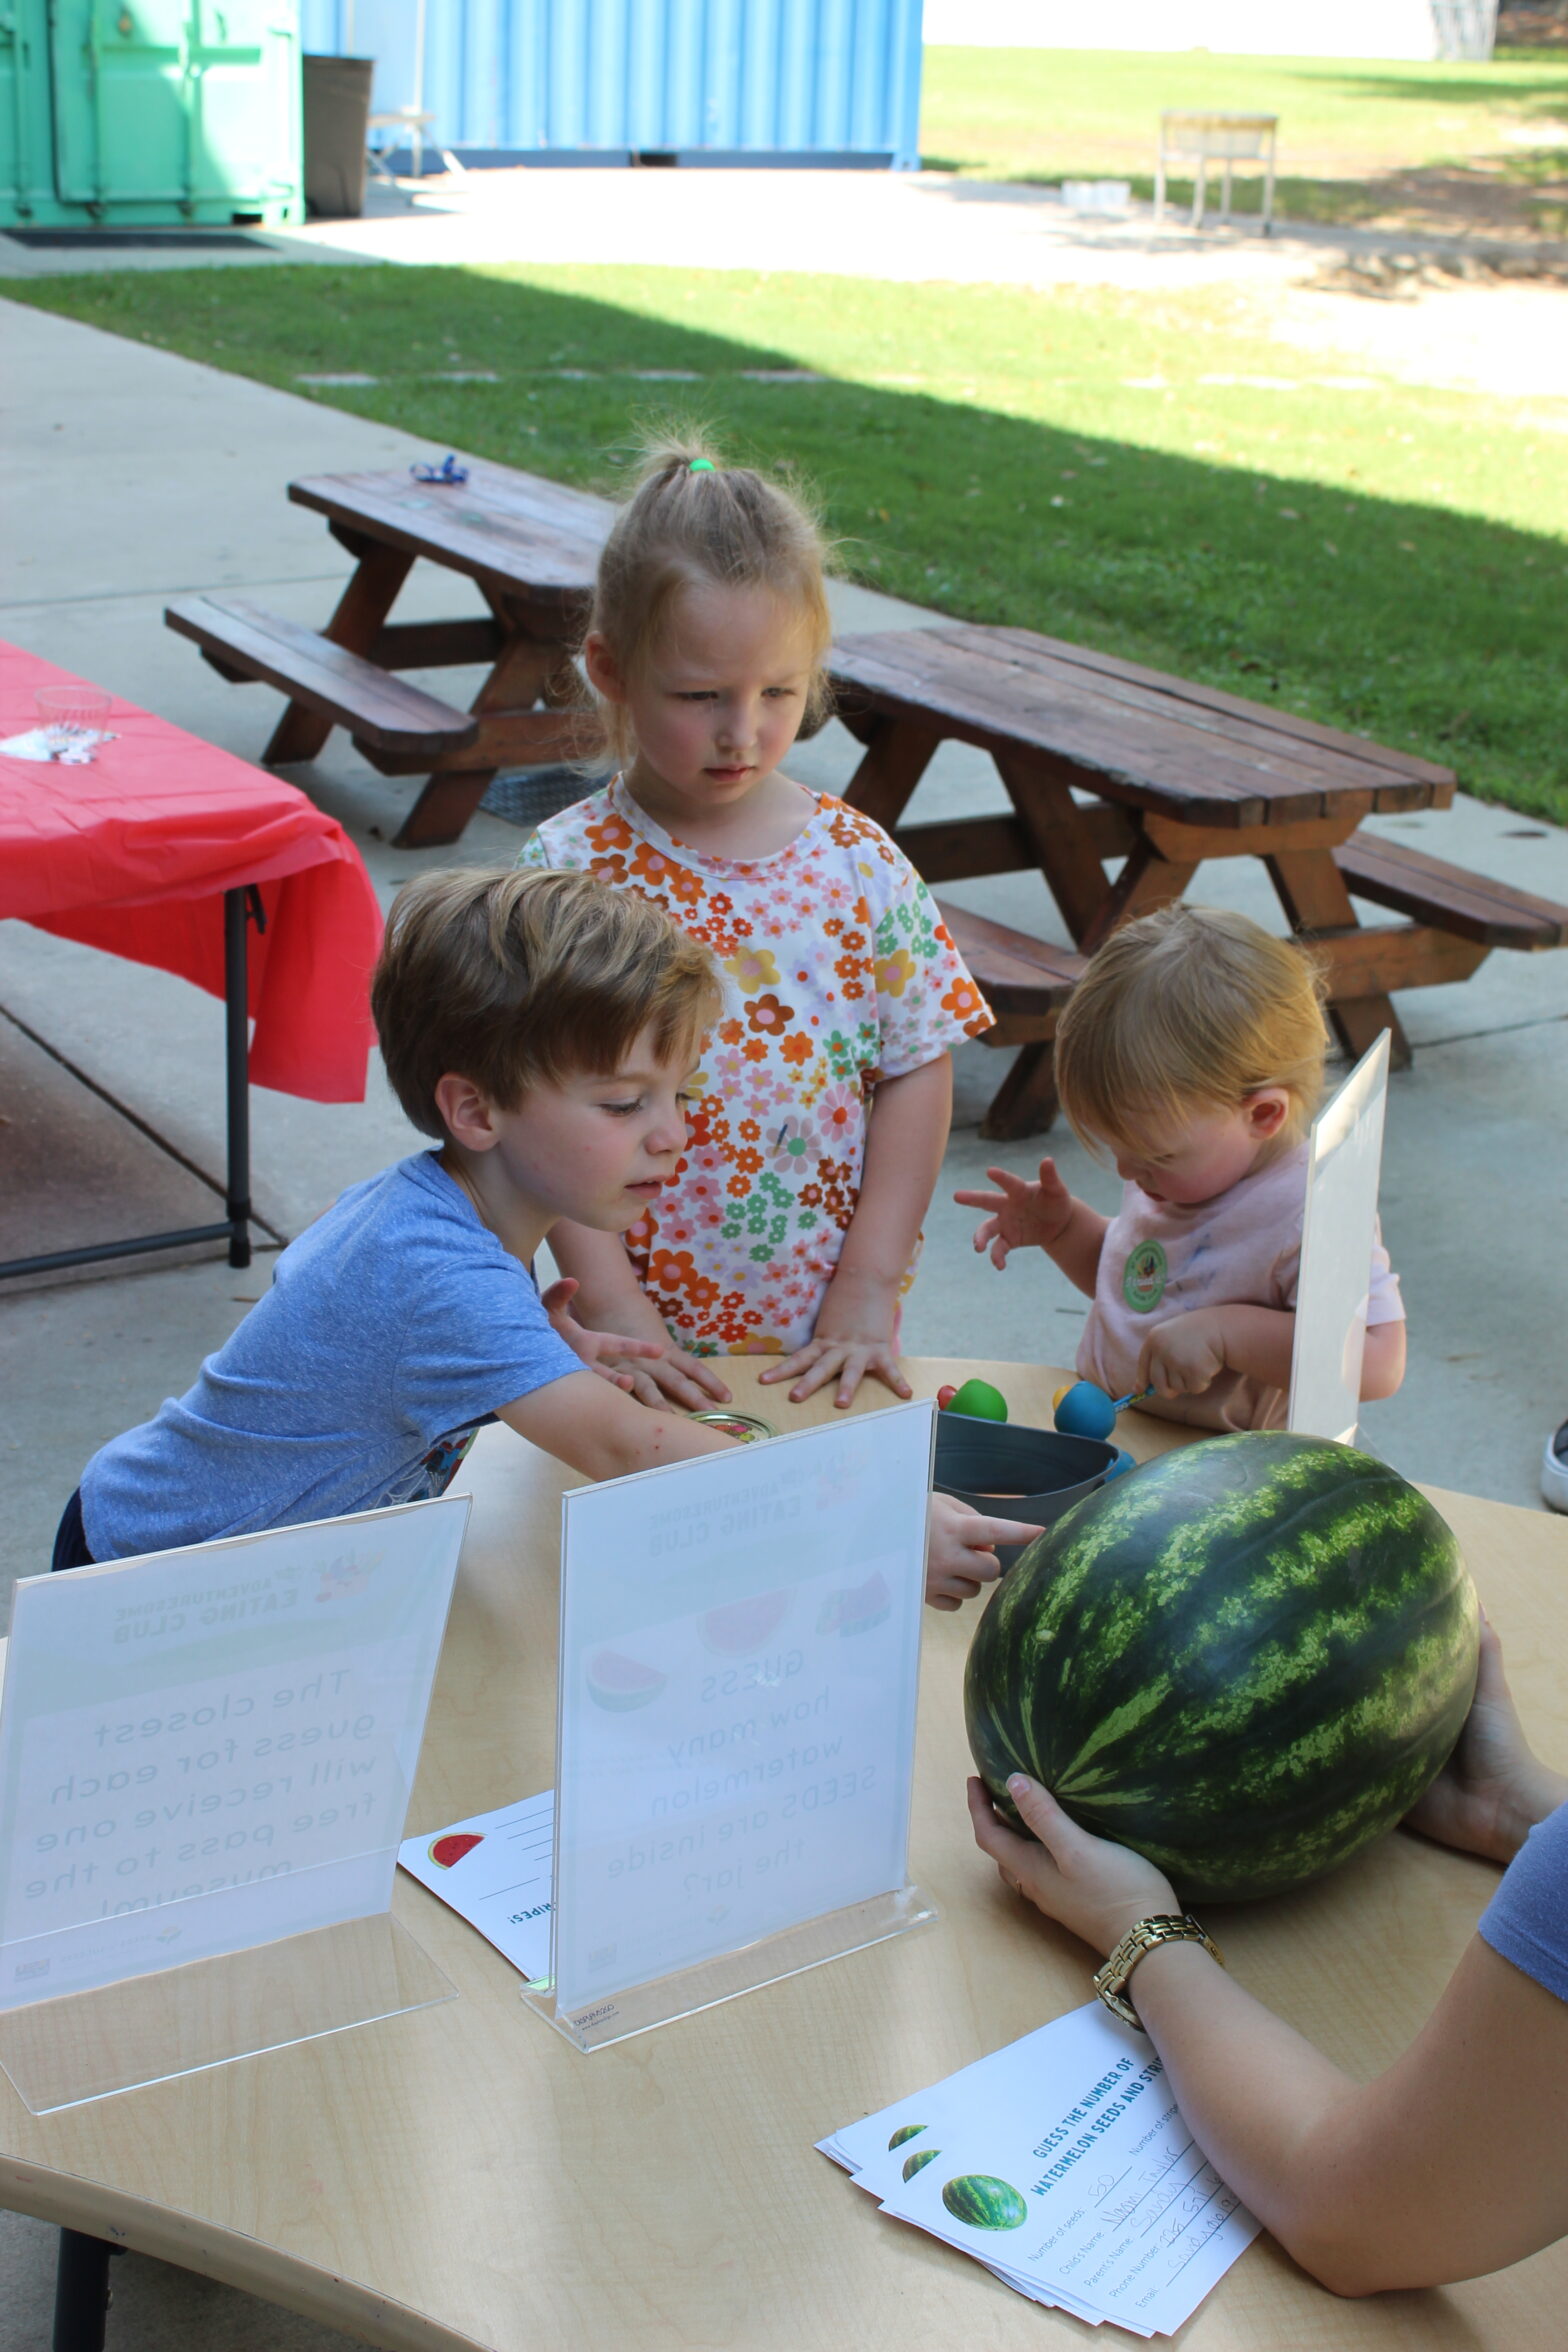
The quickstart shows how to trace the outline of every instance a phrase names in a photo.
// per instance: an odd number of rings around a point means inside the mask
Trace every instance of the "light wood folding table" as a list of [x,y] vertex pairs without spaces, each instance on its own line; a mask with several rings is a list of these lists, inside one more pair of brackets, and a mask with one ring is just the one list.
[[[955,1617],[927,1613],[911,1868],[942,1910],[933,1925],[585,2059],[524,2007],[513,1970],[422,1887],[401,1878],[395,1909],[459,1990],[447,2004],[39,2120],[0,2082],[0,2203],[211,2274],[400,2352],[606,2352],[906,2352],[911,2342],[1023,2352],[1089,2341],[1079,2323],[1016,2298],[975,2263],[889,2220],[811,2145],[825,2133],[1011,2040],[1089,1997],[1090,1954],[1006,1893],[968,1831],[960,1684],[974,1607]],[[482,1432],[465,1472],[476,1500],[410,1819],[422,1831],[549,1786],[553,1768],[559,1469],[501,1427]],[[1386,2066],[1430,2010],[1497,1879],[1495,1869],[1397,1834],[1317,1888],[1212,1919],[1234,1973],[1353,2070]],[[1243,2256],[1181,2335],[1191,2352],[1561,2352],[1568,2301],[1568,2241],[1488,2281],[1359,2303],[1335,2301],[1263,2238]],[[1542,1752],[1568,1763],[1568,1522],[1439,1493],[1507,1648],[1515,1690]],[[907,1368],[918,1395],[977,1372],[1003,1388],[1016,1421],[1045,1422],[1059,1370],[916,1359]],[[822,1400],[794,1409],[743,1362],[727,1367],[739,1402],[791,1426],[829,1416]],[[1127,1414],[1123,1440],[1144,1456],[1175,1441],[1169,1427]]]

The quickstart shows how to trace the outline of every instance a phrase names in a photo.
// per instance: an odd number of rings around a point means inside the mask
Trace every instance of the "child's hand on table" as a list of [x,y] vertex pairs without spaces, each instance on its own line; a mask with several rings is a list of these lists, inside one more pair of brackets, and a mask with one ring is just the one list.
[[1000,1575],[1000,1564],[993,1546],[1031,1540],[1044,1531],[1040,1526],[984,1516],[971,1506],[945,1494],[933,1493],[929,1507],[925,1597],[929,1606],[951,1613]]
[[1132,1386],[1139,1394],[1149,1389],[1166,1396],[1202,1393],[1227,1366],[1221,1309],[1198,1309],[1174,1316],[1154,1327],[1143,1344]]
[[901,1371],[895,1337],[898,1311],[898,1283],[860,1275],[841,1266],[826,1292],[811,1341],[759,1375],[762,1385],[793,1380],[788,1399],[798,1404],[836,1378],[835,1408],[842,1410],[850,1405],[863,1378],[874,1375],[898,1397],[907,1401],[914,1393]]
[[657,1410],[680,1412],[713,1410],[731,1404],[733,1394],[710,1363],[687,1352],[671,1339],[662,1344],[628,1343],[627,1353],[642,1359],[634,1363],[611,1360],[615,1374],[624,1371],[630,1376],[621,1382],[639,1401]]
[[541,1294],[541,1302],[556,1332],[588,1368],[647,1405],[666,1410],[700,1410],[730,1402],[730,1391],[712,1369],[668,1340],[660,1341],[586,1329],[571,1315],[571,1302],[580,1286],[574,1278],[562,1277]]
[[999,1192],[957,1191],[953,1197],[957,1203],[988,1212],[973,1237],[976,1252],[988,1252],[995,1268],[1004,1269],[1011,1250],[1030,1246],[1048,1248],[1066,1231],[1075,1203],[1049,1157],[1040,1161],[1038,1181],[1030,1182],[998,1166],[986,1170]]

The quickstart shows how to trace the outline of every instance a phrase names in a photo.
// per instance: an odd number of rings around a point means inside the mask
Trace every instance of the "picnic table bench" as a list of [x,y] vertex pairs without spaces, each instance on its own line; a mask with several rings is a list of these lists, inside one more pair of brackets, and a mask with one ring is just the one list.
[[[271,767],[314,759],[337,724],[346,728],[367,761],[385,775],[424,773],[428,779],[395,838],[401,848],[455,842],[499,768],[573,758],[581,753],[581,688],[571,660],[613,510],[607,501],[510,468],[471,460],[464,481],[420,481],[408,469],[310,477],[289,484],[290,501],[323,514],[332,534],[357,560],[325,630],[313,631],[240,598],[205,595],[174,599],[164,613],[169,626],[194,640],[221,675],[273,684],[291,698],[262,756]],[[423,558],[475,582],[489,613],[450,620],[394,622],[388,617],[414,563]],[[489,671],[468,711],[414,686],[395,673],[484,662]]]
[[[1389,991],[1466,978],[1495,946],[1531,950],[1568,944],[1568,910],[1358,828],[1365,817],[1448,806],[1457,782],[1450,769],[1293,715],[1022,629],[955,625],[844,638],[829,658],[841,718],[866,748],[846,797],[889,829],[930,884],[1038,867],[1059,907],[1071,941],[1052,944],[941,901],[945,918],[999,1019],[985,1042],[1020,1049],[983,1126],[999,1139],[1037,1132],[1055,1113],[1050,1040],[1085,959],[1116,924],[1181,896],[1207,858],[1262,858],[1293,932],[1310,941],[1327,968],[1331,1022],[1356,1056],[1388,1027],[1397,1064],[1410,1058]],[[407,469],[309,477],[289,485],[290,500],[320,514],[357,563],[324,630],[310,629],[237,596],[176,598],[164,615],[226,678],[264,680],[290,698],[263,755],[274,767],[313,758],[340,724],[379,772],[427,777],[396,838],[399,847],[455,842],[498,769],[577,758],[585,747],[581,684],[572,661],[613,508],[603,499],[502,466],[471,460],[463,481],[420,481]],[[906,825],[906,806],[939,744],[950,737],[989,751],[1013,805],[1008,813]],[[396,622],[389,616],[414,563],[422,558],[475,582],[487,612],[454,619]],[[478,662],[489,669],[466,711],[398,674]],[[1352,900],[1383,906],[1403,921],[1363,927]]]
[[[1568,910],[1359,828],[1365,816],[1449,806],[1457,784],[1450,769],[1274,709],[1019,628],[954,626],[845,637],[828,660],[840,717],[866,748],[845,797],[886,828],[931,885],[1038,866],[1072,936],[1058,947],[938,899],[943,916],[998,1018],[985,1043],[1021,1049],[982,1123],[985,1135],[1014,1139],[1048,1127],[1056,1107],[1050,1040],[1083,960],[1118,924],[1182,897],[1203,861],[1247,855],[1263,860],[1292,931],[1310,945],[1326,969],[1330,1022],[1353,1057],[1388,1028],[1395,1062],[1408,1063],[1409,1047],[1388,992],[1466,978],[1496,945],[1531,950],[1568,944]],[[904,811],[939,744],[954,738],[989,752],[1012,803],[1011,812],[906,825]],[[1404,915],[1399,924],[1362,926],[1352,896]]]

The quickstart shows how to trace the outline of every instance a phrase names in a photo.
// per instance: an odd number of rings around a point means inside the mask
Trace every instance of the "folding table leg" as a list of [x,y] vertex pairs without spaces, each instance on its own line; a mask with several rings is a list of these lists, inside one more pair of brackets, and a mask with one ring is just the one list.
[[90,2235],[67,2228],[61,2228],[51,2352],[104,2352],[109,2297],[109,2265],[111,2257],[125,2250]]
[[266,923],[258,890],[242,885],[224,893],[227,1126],[226,1210],[229,1226],[228,1263],[239,1269],[251,1263],[249,1225],[252,1212],[250,1196],[248,953],[247,927],[253,916],[261,929]]

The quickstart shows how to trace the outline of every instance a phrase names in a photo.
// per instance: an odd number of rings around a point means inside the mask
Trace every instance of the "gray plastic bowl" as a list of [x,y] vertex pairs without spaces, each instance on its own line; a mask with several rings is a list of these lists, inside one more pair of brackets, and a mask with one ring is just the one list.
[[[989,1516],[1048,1526],[1132,1462],[1111,1443],[946,1412],[937,1415],[935,1487]],[[1010,1567],[1025,1545],[997,1546],[1003,1570]]]

